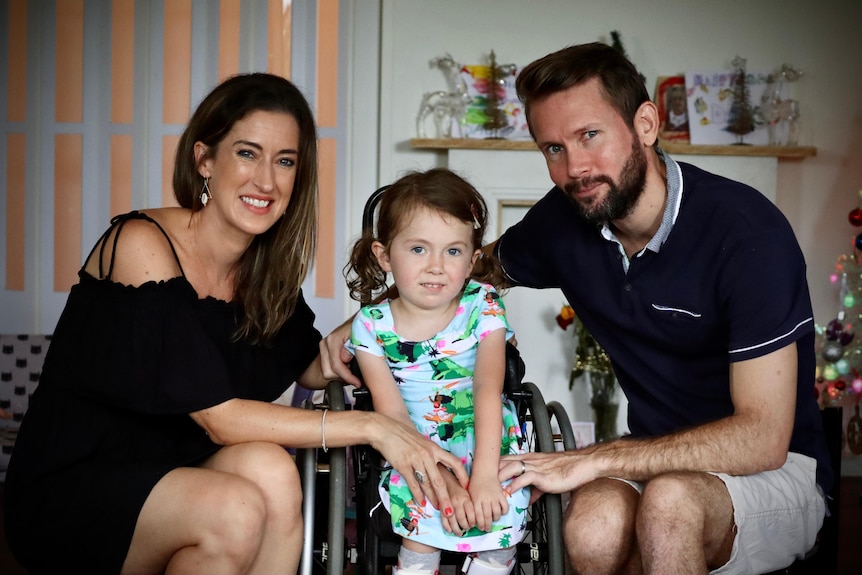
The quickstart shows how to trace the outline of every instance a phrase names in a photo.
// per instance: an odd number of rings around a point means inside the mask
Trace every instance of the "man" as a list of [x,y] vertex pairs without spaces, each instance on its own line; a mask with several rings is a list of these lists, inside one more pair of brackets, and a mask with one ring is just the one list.
[[824,496],[833,480],[814,395],[814,328],[804,260],[788,222],[774,205],[750,187],[675,161],[658,149],[659,115],[633,65],[614,48],[597,43],[569,47],[533,62],[520,73],[517,84],[532,135],[545,158],[554,187],[520,222],[505,232],[493,248],[512,284],[539,288],[560,287],[584,324],[609,354],[629,404],[630,437],[572,452],[521,456],[501,463],[500,479],[516,476],[511,489],[531,484],[546,492],[574,491],[566,513],[565,540],[572,565],[578,573],[761,573],[783,568],[811,548],[824,515]]
[[[556,186],[493,246],[512,285],[561,288],[583,323],[608,352],[629,403],[629,437],[575,451],[504,458],[498,478],[515,477],[510,490],[530,484],[545,492],[573,492],[567,511],[564,535],[571,564],[577,573],[754,574],[781,569],[811,549],[825,513],[824,496],[833,481],[817,406],[814,400],[814,327],[803,257],[788,222],[774,205],[753,188],[675,161],[656,147],[660,120],[635,67],[614,48],[596,43],[564,48],[529,65],[518,75],[517,86],[530,128]],[[322,358],[338,358],[344,330],[329,335]],[[344,367],[327,360],[340,375]]]

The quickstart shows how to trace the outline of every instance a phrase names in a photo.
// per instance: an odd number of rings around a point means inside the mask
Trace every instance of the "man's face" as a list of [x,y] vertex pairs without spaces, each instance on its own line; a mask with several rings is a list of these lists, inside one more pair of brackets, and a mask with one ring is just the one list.
[[530,122],[537,145],[545,157],[552,181],[572,198],[584,218],[592,222],[601,223],[626,217],[633,211],[643,191],[647,172],[647,161],[641,140],[601,93],[599,81],[594,79],[581,85],[551,95],[531,105]]

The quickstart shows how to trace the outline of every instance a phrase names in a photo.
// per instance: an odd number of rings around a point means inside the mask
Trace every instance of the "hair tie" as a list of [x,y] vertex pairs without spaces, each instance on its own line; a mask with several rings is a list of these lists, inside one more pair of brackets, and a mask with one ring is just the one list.
[[473,227],[476,231],[482,227],[479,221],[478,213],[478,209],[476,205],[471,203],[470,207],[473,218]]

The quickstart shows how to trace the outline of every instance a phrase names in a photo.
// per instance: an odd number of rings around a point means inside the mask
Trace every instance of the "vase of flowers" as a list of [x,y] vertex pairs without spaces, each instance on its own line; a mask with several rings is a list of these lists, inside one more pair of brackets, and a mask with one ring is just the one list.
[[567,330],[569,326],[573,325],[573,334],[576,340],[575,356],[569,378],[569,388],[572,389],[575,379],[583,375],[587,378],[591,391],[590,405],[593,410],[597,443],[618,438],[616,423],[619,407],[617,395],[617,382],[608,354],[596,341],[576,315],[572,307],[565,303],[556,318],[558,324],[563,330]]

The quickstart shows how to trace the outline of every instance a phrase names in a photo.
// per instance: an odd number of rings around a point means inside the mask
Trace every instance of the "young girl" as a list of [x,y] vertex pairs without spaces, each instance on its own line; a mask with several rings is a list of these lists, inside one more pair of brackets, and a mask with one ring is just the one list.
[[[403,176],[384,193],[379,208],[376,237],[367,229],[354,247],[347,271],[352,298],[365,302],[385,288],[388,274],[392,275],[397,295],[361,309],[353,322],[351,338],[346,347],[355,355],[373,399],[375,411],[402,421],[411,421],[422,434],[462,459],[471,478],[466,491],[445,471],[453,504],[441,512],[426,501],[414,501],[404,479],[394,470],[383,473],[380,485],[381,498],[391,515],[393,530],[403,538],[395,575],[435,574],[439,566],[441,549],[471,553],[471,574],[506,575],[514,564],[515,545],[523,538],[529,494],[526,489],[509,494],[497,478],[500,455],[522,453],[524,448],[514,406],[502,395],[506,340],[512,337],[502,302],[493,287],[485,282],[500,278],[500,268],[486,256],[477,268],[486,220],[486,205],[480,194],[466,181],[445,168]],[[419,472],[415,476],[420,485],[427,479]]]

